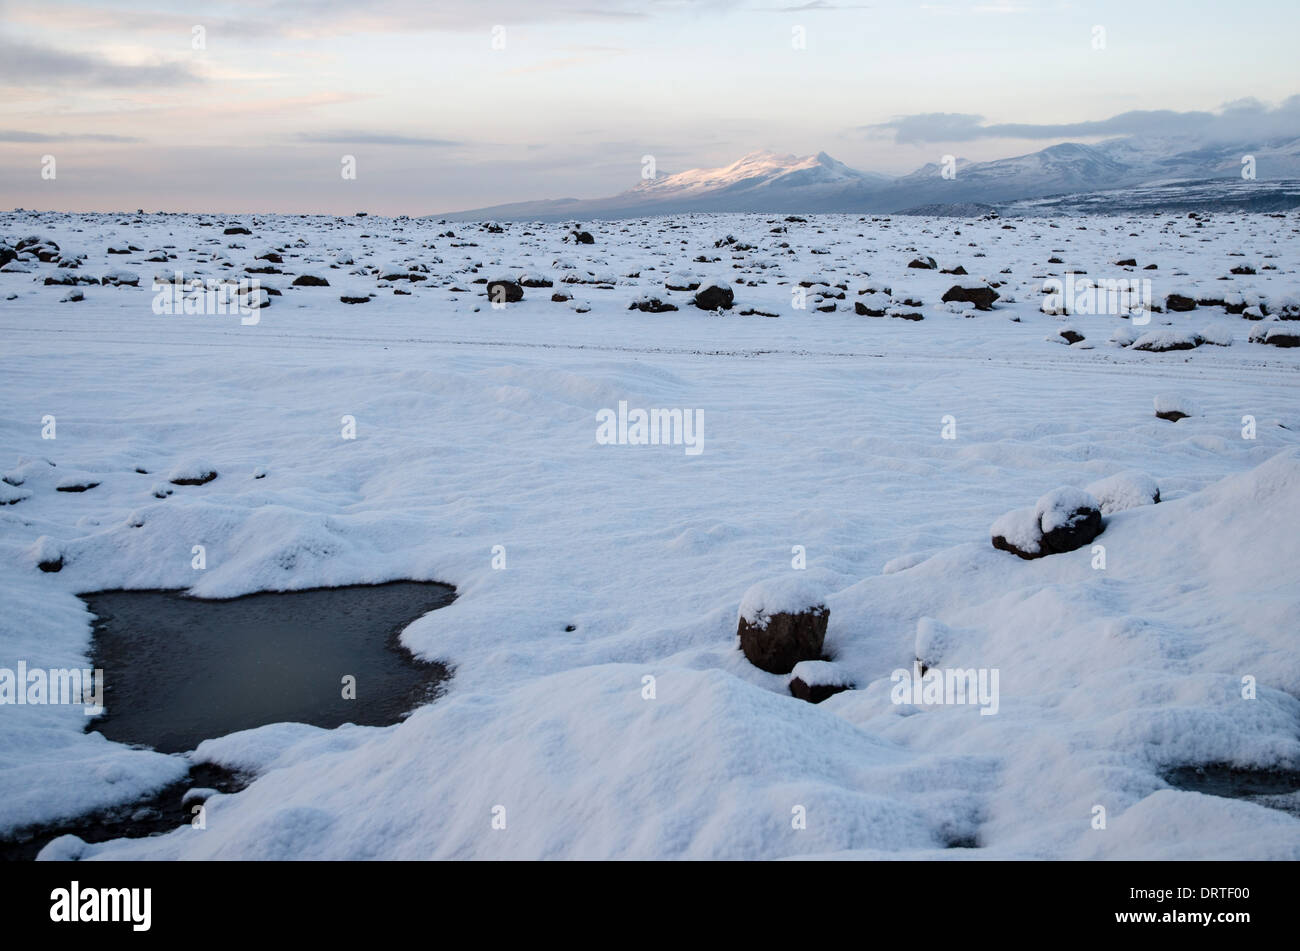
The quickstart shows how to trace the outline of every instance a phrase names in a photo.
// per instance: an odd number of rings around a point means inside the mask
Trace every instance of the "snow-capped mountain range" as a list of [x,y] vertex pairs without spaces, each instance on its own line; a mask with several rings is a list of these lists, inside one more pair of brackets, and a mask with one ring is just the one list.
[[[1252,145],[1210,146],[1187,140],[1121,138],[1094,145],[1063,143],[1024,155],[984,162],[955,159],[955,175],[945,178],[940,163],[931,163],[898,178],[851,168],[822,151],[813,156],[783,155],[768,151],[755,151],[726,166],[656,176],[616,195],[597,199],[571,198],[514,203],[443,215],[449,219],[524,219],[609,218],[702,212],[819,213],[901,213],[916,209],[939,213],[946,207],[999,206],[1023,200],[1158,185],[1177,194],[1177,182],[1200,183],[1216,179],[1227,203],[1251,203],[1250,187],[1257,182],[1300,179],[1300,135]],[[1255,179],[1242,178],[1243,159],[1253,157]]]

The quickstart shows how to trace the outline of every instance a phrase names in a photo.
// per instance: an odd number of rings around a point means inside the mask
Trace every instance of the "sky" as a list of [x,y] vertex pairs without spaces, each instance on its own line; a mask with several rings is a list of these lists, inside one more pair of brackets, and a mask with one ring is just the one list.
[[900,175],[951,154],[977,161],[1031,152],[1055,143],[1140,134],[1235,142],[1300,131],[1300,71],[1294,66],[1300,7],[1296,0],[1098,0],[984,0],[932,3],[765,0],[236,0],[202,3],[0,1],[0,206],[63,210],[433,214],[520,200],[610,195],[636,185],[648,154],[659,174],[727,164],[756,149],[803,155],[824,151],[854,168]]

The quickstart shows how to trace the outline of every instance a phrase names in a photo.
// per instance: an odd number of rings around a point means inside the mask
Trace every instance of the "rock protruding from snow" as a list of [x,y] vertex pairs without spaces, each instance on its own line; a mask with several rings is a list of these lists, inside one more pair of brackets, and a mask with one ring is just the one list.
[[213,467],[204,462],[196,460],[192,460],[176,466],[169,472],[167,477],[169,482],[174,485],[190,486],[203,485],[217,478],[217,472]]
[[786,674],[802,661],[821,660],[829,616],[820,587],[797,576],[754,584],[745,594],[740,605],[738,627],[741,648],[750,662],[761,669],[771,673]]
[[701,279],[693,273],[685,271],[673,271],[665,279],[665,288],[670,291],[694,291],[700,287]]
[[1155,414],[1160,419],[1175,422],[1183,418],[1199,415],[1199,411],[1191,401],[1181,395],[1168,393],[1157,394],[1153,401]]
[[1036,558],[1048,554],[1041,548],[1041,529],[1033,507],[1014,510],[1005,514],[995,521],[991,528],[992,543],[995,548],[1011,552],[1023,558]]
[[139,276],[134,272],[126,270],[113,270],[103,275],[101,279],[101,284],[105,286],[139,286]]
[[651,313],[661,313],[679,310],[676,305],[666,302],[655,296],[643,296],[630,304],[628,309]]
[[49,573],[55,573],[60,571],[64,565],[64,558],[61,546],[48,535],[41,535],[29,550],[29,554],[40,570]]
[[1204,342],[1200,335],[1191,331],[1169,328],[1160,328],[1144,333],[1133,342],[1130,349],[1139,351],[1160,352],[1195,349]]
[[832,662],[816,660],[797,663],[791,672],[792,676],[788,686],[792,696],[810,703],[816,704],[839,692],[852,689],[853,685],[852,679],[847,672]]
[[942,302],[950,302],[955,301],[973,303],[978,310],[987,311],[991,310],[993,304],[1000,296],[997,291],[985,284],[961,284],[953,285],[942,297]]
[[1072,551],[1090,543],[1103,529],[1099,502],[1088,492],[1073,487],[1061,487],[1042,496],[1033,508],[1016,510],[1001,517],[991,527],[992,544],[995,548],[1013,553],[1024,559],[1032,559]]
[[1249,339],[1251,343],[1262,343],[1284,348],[1300,347],[1300,332],[1279,325],[1275,324],[1262,324],[1252,330]]
[[516,280],[503,277],[491,280],[487,283],[486,289],[489,300],[493,305],[511,303],[516,303],[522,300],[524,296],[523,288]]
[[1086,491],[1069,487],[1061,487],[1039,498],[1035,510],[1042,532],[1042,546],[1050,553],[1062,553],[1074,550],[1092,541],[1102,531],[1102,520],[1098,501]]
[[734,303],[734,292],[728,283],[721,281],[711,281],[706,283],[702,283],[693,300],[694,305],[702,310],[715,311],[721,309],[731,309]]

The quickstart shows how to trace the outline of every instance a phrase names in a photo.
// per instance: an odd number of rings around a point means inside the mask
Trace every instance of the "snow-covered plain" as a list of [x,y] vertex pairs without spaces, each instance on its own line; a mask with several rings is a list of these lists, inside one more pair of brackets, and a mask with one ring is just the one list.
[[[84,665],[92,620],[75,593],[108,588],[187,588],[204,597],[408,578],[454,583],[459,599],[407,627],[404,644],[456,668],[446,696],[392,728],[273,726],[204,742],[192,756],[259,774],[244,791],[207,800],[206,828],[99,845],[56,839],[44,858],[432,858],[437,857],[1300,858],[1300,820],[1276,808],[1171,789],[1159,776],[1171,766],[1208,763],[1295,769],[1300,762],[1300,351],[1248,341],[1255,322],[1217,306],[1154,315],[1143,329],[1118,316],[1042,314],[1042,283],[1069,270],[1117,279],[1150,278],[1153,292],[1280,303],[1300,290],[1300,216],[1235,215],[1038,220],[721,216],[583,224],[595,243],[576,245],[563,225],[448,225],[424,219],[0,214],[0,236],[53,238],[66,262],[15,262],[0,270],[0,463],[1,667]],[[126,748],[86,732],[80,706],[0,706],[0,833],[133,800],[184,775],[185,758]],[[787,678],[748,665],[734,636],[742,596],[761,581],[827,593],[827,651],[851,689],[814,706],[788,696]],[[989,525],[1060,487],[1084,487],[1106,488],[1105,568],[1090,547],[1028,562],[990,546]],[[271,251],[283,273],[255,275],[279,293],[250,325],[237,315],[155,314],[153,275],[241,279]],[[919,629],[927,664],[1000,671],[999,707],[894,704],[890,674],[917,658]],[[703,411],[702,448],[597,444],[597,413],[626,405]],[[663,280],[674,271],[727,280],[736,294],[731,312],[705,313]],[[1149,353],[1111,343],[1163,328],[1195,335],[1212,324],[1216,345]],[[554,281],[497,310],[476,281],[525,273]],[[953,283],[1001,281],[992,311],[939,301]],[[141,280],[80,286],[84,301],[42,281],[58,272]],[[922,321],[856,315],[858,297],[902,303]],[[1162,393],[1197,411],[1174,423],[1155,418],[1152,402]],[[650,295],[681,308],[657,315],[627,308]],[[969,278],[907,267],[926,255]],[[292,287],[302,273],[325,277],[328,287]],[[809,282],[806,310],[793,307],[798,282]],[[1084,341],[1048,340],[1067,323]],[[192,546],[206,546],[206,569],[192,568]],[[1138,502],[1152,479],[1160,504]]]

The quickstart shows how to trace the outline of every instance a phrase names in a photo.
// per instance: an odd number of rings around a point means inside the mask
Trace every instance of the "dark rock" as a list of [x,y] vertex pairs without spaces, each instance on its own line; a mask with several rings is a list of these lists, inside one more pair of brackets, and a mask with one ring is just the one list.
[[823,605],[815,605],[797,614],[775,613],[759,619],[757,623],[752,624],[743,617],[739,620],[738,632],[742,649],[750,663],[770,673],[787,674],[801,661],[821,659],[830,610]]
[[1181,337],[1153,336],[1149,339],[1140,338],[1131,345],[1130,349],[1137,351],[1154,352],[1163,352],[1195,349],[1203,343],[1203,339],[1197,334],[1190,334]]
[[489,302],[495,304],[520,302],[524,296],[523,287],[514,280],[496,279],[487,282],[486,289]]
[[1048,553],[1041,551],[1036,552],[1022,549],[1010,542],[1002,535],[994,534],[992,537],[992,545],[996,549],[1012,553],[1025,560],[1032,560],[1038,558],[1043,557]]
[[178,478],[170,480],[172,485],[187,486],[193,486],[202,485],[212,481],[218,476],[217,472],[213,470],[208,470],[198,477],[194,478]]
[[252,233],[248,228],[240,226],[233,226],[225,228],[223,233],[226,235],[251,235]]
[[873,308],[868,306],[861,301],[855,301],[854,306],[856,314],[862,316],[881,317],[885,316],[886,312],[885,308]]
[[991,540],[994,548],[1012,553],[1023,559],[1029,560],[1072,551],[1091,543],[1104,529],[1099,503],[1088,493],[1076,489],[1060,488],[1041,497],[1034,508],[1009,513],[995,522],[991,531]]
[[58,556],[57,558],[38,562],[38,567],[41,571],[49,573],[59,572],[64,564],[62,556]]
[[340,296],[340,301],[346,304],[360,304],[369,302],[370,298],[369,296],[354,296],[345,294]]
[[1239,265],[1231,268],[1230,273],[1237,275],[1254,275],[1258,272],[1252,267],[1247,265]]
[[1300,332],[1280,332],[1275,328],[1270,328],[1268,333],[1257,337],[1253,335],[1250,340],[1283,348],[1289,348],[1300,347]]
[[998,299],[1000,295],[990,287],[982,285],[972,286],[953,285],[942,297],[943,302],[959,301],[973,303],[977,309],[984,311],[991,310],[993,302]]
[[1135,258],[1128,258],[1119,260],[1114,263],[1118,266],[1136,267],[1137,263]]
[[928,257],[913,259],[907,266],[914,269],[937,269],[937,264],[934,258]]
[[964,276],[969,274],[963,266],[958,265],[957,267],[949,269],[945,269],[940,272],[943,274],[957,276]]
[[1076,331],[1069,329],[1063,329],[1059,335],[1069,343],[1072,344],[1085,340],[1084,336]]
[[76,484],[56,487],[56,491],[68,493],[81,493],[98,486],[100,482],[87,482],[89,483]]
[[1165,305],[1167,310],[1174,312],[1186,312],[1195,309],[1197,305],[1195,300],[1189,297],[1178,294],[1171,294],[1166,296]]
[[790,693],[797,698],[815,704],[819,703],[833,695],[851,689],[848,685],[809,685],[796,676],[789,684]]
[[311,274],[300,274],[293,280],[292,285],[302,287],[302,286],[317,287],[328,287],[329,283],[327,279]]
[[585,244],[589,245],[594,244],[594,237],[590,232],[584,231],[574,231],[573,235],[575,242],[579,244]]
[[629,306],[629,310],[636,310],[649,313],[659,313],[673,311],[677,311],[679,307],[670,303],[666,303],[655,297],[648,297],[632,302]]
[[1071,552],[1090,543],[1102,532],[1102,517],[1098,509],[1087,506],[1082,506],[1071,511],[1069,522],[1050,531],[1043,532],[1042,544],[1047,554]]
[[693,302],[695,306],[703,310],[714,311],[720,309],[731,309],[734,303],[734,293],[729,286],[710,284],[701,287],[694,297]]

